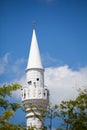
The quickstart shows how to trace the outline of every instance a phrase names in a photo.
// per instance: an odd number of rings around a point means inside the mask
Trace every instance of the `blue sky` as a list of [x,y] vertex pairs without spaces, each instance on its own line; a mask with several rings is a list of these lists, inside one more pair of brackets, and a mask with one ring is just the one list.
[[53,58],[63,62],[64,64],[68,64],[72,67],[75,66],[76,68],[79,63],[81,66],[85,66],[87,63],[86,57],[87,53],[86,48],[87,50],[87,1],[85,0],[20,0],[0,0],[0,45],[1,43],[0,55],[1,57],[7,53],[7,52],[11,54],[11,64],[15,62],[17,60],[22,57],[27,59],[31,40],[32,30],[32,22],[35,21],[36,23],[36,31],[40,49],[42,55],[46,55],[47,54]]
[[[81,84],[85,83],[87,83],[86,79],[87,65],[87,10],[87,0],[0,0],[0,83],[7,83],[20,80],[23,82],[25,80],[22,80],[24,75],[25,75],[25,70],[27,63],[28,56],[30,44],[31,43],[32,31],[32,23],[35,22],[36,29],[36,33],[38,41],[44,67],[48,68],[46,72],[47,76],[47,82],[50,87],[51,85],[50,80],[52,76],[54,83],[57,76],[60,74],[59,80],[61,78],[60,86],[61,86],[61,82],[63,82],[62,87],[65,83],[65,81],[69,81],[72,76],[75,77],[75,81],[77,85],[80,78],[80,80]],[[58,72],[56,75],[53,75],[53,71]],[[71,84],[69,82],[68,85],[66,83],[66,87],[67,86]],[[66,90],[70,90],[68,87]],[[65,74],[65,78],[64,80],[64,76]],[[55,88],[56,89],[57,85]]]

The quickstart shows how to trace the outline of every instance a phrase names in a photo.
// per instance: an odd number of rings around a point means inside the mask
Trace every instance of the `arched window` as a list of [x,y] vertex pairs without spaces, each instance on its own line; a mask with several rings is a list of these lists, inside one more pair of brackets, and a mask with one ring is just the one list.
[[26,90],[24,90],[24,98],[26,98]]

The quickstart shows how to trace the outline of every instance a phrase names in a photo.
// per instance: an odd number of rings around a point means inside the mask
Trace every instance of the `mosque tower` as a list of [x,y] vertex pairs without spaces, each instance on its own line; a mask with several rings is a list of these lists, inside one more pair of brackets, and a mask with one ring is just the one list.
[[[44,122],[43,118],[41,118],[41,111],[40,113],[39,108],[44,109],[42,110],[46,110],[47,107],[49,103],[49,92],[45,85],[44,84],[44,69],[41,62],[40,52],[38,46],[37,38],[36,37],[35,28],[33,28],[33,31],[31,43],[30,52],[27,66],[26,70],[26,74],[27,86],[25,87],[23,87],[22,92],[22,102],[25,108],[26,114],[26,124],[27,128],[33,126],[34,126],[39,130],[43,126]],[[39,115],[40,119],[39,118],[35,115]]]

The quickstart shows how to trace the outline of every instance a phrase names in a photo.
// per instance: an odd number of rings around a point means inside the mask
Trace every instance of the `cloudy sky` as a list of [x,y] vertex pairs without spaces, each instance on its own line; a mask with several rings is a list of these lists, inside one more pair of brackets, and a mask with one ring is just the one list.
[[42,62],[45,69],[45,83],[48,87],[50,91],[50,98],[51,102],[58,103],[62,100],[70,99],[76,97],[78,88],[83,87],[83,88],[87,86],[87,0],[0,0],[0,84],[10,83],[17,82],[21,83],[24,86],[26,86],[25,71],[27,64],[28,57],[31,40],[32,34],[32,23],[35,22],[36,33],[42,59]]

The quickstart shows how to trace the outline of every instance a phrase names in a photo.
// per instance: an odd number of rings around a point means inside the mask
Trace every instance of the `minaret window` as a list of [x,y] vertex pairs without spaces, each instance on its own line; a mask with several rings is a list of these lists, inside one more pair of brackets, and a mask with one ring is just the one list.
[[26,98],[26,92],[24,92],[24,98]]
[[34,82],[34,86],[36,87],[36,82]]
[[39,78],[37,78],[37,81],[39,81]]
[[44,95],[45,97],[45,93],[44,91]]
[[28,84],[31,85],[32,83],[32,81],[29,81]]

